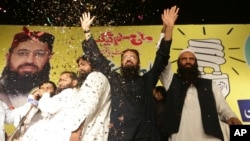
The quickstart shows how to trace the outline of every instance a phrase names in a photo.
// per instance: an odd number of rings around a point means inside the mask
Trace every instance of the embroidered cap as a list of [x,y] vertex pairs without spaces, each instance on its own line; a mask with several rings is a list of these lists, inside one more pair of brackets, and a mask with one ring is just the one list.
[[48,48],[51,50],[52,50],[55,37],[51,34],[46,32],[38,31],[34,31],[30,32],[28,28],[24,26],[23,28],[23,32],[20,32],[16,34],[15,35],[12,42],[11,46],[9,50],[10,52],[15,48],[22,42],[24,42],[30,40],[38,41],[44,43],[48,44]]

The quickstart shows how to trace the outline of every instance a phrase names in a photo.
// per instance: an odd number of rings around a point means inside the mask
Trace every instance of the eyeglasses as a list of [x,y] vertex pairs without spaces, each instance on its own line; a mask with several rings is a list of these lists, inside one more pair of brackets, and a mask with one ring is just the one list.
[[47,56],[48,53],[49,55],[49,51],[41,50],[37,50],[33,52],[28,50],[19,50],[15,52],[13,52],[13,53],[20,57],[27,57],[31,55],[32,53],[35,57],[42,58],[44,57]]

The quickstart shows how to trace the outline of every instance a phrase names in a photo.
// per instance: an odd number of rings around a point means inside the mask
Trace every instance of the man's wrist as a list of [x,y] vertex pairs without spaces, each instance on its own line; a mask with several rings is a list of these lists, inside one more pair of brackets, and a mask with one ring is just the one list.
[[87,33],[85,33],[85,38],[87,41],[90,37],[91,39],[92,34],[89,32]]
[[79,130],[72,131],[72,133],[81,133],[82,131],[82,129],[77,129]]
[[85,35],[86,33],[90,33],[90,29],[86,30],[84,30]]

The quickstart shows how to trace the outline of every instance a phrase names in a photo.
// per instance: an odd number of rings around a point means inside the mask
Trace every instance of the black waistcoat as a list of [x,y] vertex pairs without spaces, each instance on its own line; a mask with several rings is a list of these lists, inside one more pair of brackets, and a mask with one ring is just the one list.
[[[189,85],[185,82],[176,74],[175,74],[173,78],[172,82],[168,91],[167,91],[165,107],[166,108],[165,117],[164,128],[164,132],[169,135],[173,134],[178,132],[181,118],[182,110],[185,98]],[[199,78],[199,79],[198,83],[194,86],[197,88],[198,94],[198,98],[200,105],[202,122],[205,133],[216,137],[222,140],[223,140],[223,135],[219,122],[218,113],[217,113],[215,100],[213,95],[212,86],[212,81],[208,79]]]

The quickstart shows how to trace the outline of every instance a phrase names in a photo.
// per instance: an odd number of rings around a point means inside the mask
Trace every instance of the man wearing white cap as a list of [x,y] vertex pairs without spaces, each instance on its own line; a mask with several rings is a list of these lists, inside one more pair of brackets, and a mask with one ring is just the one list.
[[161,76],[160,79],[164,86],[167,91],[166,97],[165,114],[166,112],[165,118],[163,134],[165,135],[165,140],[174,141],[184,141],[188,140],[193,141],[218,141],[229,140],[228,133],[229,135],[229,130],[224,130],[226,129],[224,125],[222,125],[226,123],[230,125],[240,125],[241,122],[230,108],[225,99],[220,89],[215,82],[209,79],[205,79],[200,77],[200,73],[198,67],[197,59],[193,50],[185,49],[180,52],[177,62],[178,66],[177,73],[173,73],[171,69],[171,63],[166,67]]

